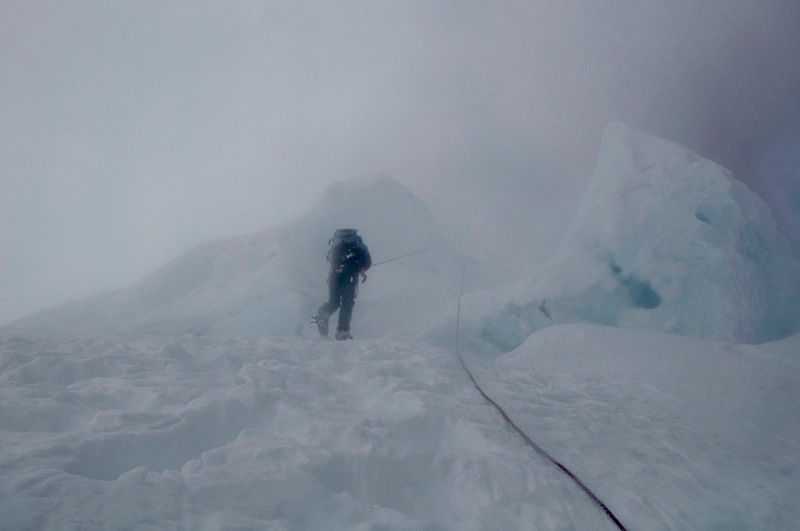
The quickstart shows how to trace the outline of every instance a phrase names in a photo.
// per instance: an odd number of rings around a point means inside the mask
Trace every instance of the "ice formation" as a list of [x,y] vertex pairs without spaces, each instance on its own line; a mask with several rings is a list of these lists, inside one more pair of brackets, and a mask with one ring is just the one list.
[[675,144],[615,122],[605,130],[597,163],[588,188],[555,258],[511,291],[509,304],[485,319],[482,336],[502,351],[514,349],[534,330],[557,323],[582,322],[656,330],[692,337],[738,342],[757,343],[788,336],[799,329],[800,319],[800,268],[765,203],[727,170]]

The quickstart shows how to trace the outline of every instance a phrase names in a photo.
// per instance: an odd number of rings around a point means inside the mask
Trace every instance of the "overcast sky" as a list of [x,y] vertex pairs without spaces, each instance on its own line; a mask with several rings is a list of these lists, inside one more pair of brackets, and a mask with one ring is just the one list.
[[796,246],[800,238],[800,3],[795,0],[622,1],[422,2],[220,2],[0,1],[0,323],[58,303],[129,284],[190,247],[210,239],[263,229],[305,213],[328,183],[367,173],[385,173],[410,186],[444,218],[484,234],[506,229],[525,236],[531,262],[547,259],[579,200],[593,167],[603,127],[617,119],[680,143],[728,167],[766,198]]

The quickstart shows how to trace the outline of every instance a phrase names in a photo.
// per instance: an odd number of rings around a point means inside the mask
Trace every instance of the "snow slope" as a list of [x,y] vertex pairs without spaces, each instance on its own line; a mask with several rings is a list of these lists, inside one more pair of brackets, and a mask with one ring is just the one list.
[[782,341],[755,346],[722,343],[651,332],[590,325],[562,325],[544,329],[531,336],[520,348],[500,358],[486,376],[488,388],[529,433],[535,433],[586,476],[613,479],[612,498],[623,501],[631,529],[796,529],[800,519],[796,493],[800,482],[800,407],[795,397],[800,385],[800,333]]
[[[51,310],[0,329],[0,525],[1,529],[407,530],[613,529],[613,524],[569,478],[526,445],[475,389],[455,354],[457,314],[461,323],[459,345],[480,384],[535,442],[577,474],[629,529],[800,529],[800,404],[800,334],[786,333],[798,322],[793,268],[760,203],[716,166],[654,137],[616,125],[608,130],[593,184],[557,258],[524,282],[505,289],[467,292],[460,304],[461,261],[445,247],[376,266],[359,294],[354,321],[355,342],[320,340],[306,319],[326,296],[324,254],[333,228],[355,225],[363,234],[377,262],[441,242],[424,204],[390,178],[372,177],[334,184],[307,216],[279,228],[204,245],[123,290]],[[772,334],[786,338],[753,346],[737,340],[763,340]]]
[[553,469],[535,460],[472,389],[452,353],[429,347],[375,339],[346,342],[295,339],[230,339],[183,336],[170,338],[98,339],[63,341],[4,338],[0,346],[3,361],[0,391],[2,399],[0,509],[4,529],[132,528],[239,529],[513,529],[606,526],[601,515]]
[[[534,330],[560,323],[581,322],[649,329],[681,335],[723,341],[757,343],[782,338],[800,330],[800,262],[792,255],[789,244],[779,232],[767,205],[743,184],[731,178],[729,171],[671,142],[617,123],[609,126],[604,134],[597,164],[577,214],[564,236],[558,255],[521,284],[513,287],[500,297],[500,303],[507,306],[496,311],[485,328],[484,337],[504,352],[516,347]],[[509,333],[495,338],[491,329],[504,329]]]
[[[5,336],[0,339],[0,518],[4,529],[519,529],[613,529],[613,525],[570,480],[528,448],[476,392],[452,352],[422,343],[404,343],[381,339],[340,342],[295,338],[229,338],[193,336],[61,339]],[[567,324],[539,331],[516,351],[475,371],[479,381],[531,437],[580,476],[630,529],[795,529],[800,522],[796,493],[800,484],[800,413],[795,394],[800,385],[800,336],[765,345],[740,347],[652,332]]]
[[[370,249],[374,263],[443,243],[426,205],[398,182],[386,176],[369,176],[332,184],[308,214],[284,225],[253,234],[215,241],[192,250],[128,288],[48,310],[6,326],[5,330],[21,333],[184,334],[235,336],[243,334],[292,335],[317,334],[307,327],[310,317],[328,296],[326,257],[328,241],[336,228],[356,227]],[[461,266],[447,248],[441,247],[377,267],[368,275],[369,281],[361,287],[354,315],[354,333],[362,337],[409,337],[409,327],[395,324],[401,316],[417,314],[418,305],[431,309],[453,294]],[[412,320],[413,330],[420,324]]]

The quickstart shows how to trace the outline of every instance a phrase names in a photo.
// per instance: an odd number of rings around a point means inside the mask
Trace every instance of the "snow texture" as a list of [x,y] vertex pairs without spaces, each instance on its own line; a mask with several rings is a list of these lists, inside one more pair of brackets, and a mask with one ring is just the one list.
[[[48,311],[0,329],[0,526],[3,530],[44,529],[358,530],[613,529],[613,524],[570,479],[526,445],[474,388],[454,352],[462,265],[446,246],[374,267],[357,300],[352,342],[321,340],[307,318],[327,295],[325,253],[334,228],[358,227],[377,262],[441,243],[424,203],[388,177],[368,177],[333,185],[308,215],[280,227],[199,247],[128,288]],[[578,475],[629,529],[800,529],[800,404],[800,334],[752,346],[737,342],[784,335],[797,323],[791,268],[762,204],[718,167],[668,143],[617,125],[609,128],[590,190],[555,262],[521,284],[498,290],[470,290],[462,300],[460,347],[480,384],[534,441]]]
[[[570,480],[524,445],[474,390],[452,352],[422,343],[404,343],[381,339],[341,342],[294,338],[228,338],[172,336],[70,339],[9,337],[0,338],[0,470],[0,515],[4,529],[521,529],[612,529],[610,522]],[[800,336],[759,346],[736,346],[651,332],[582,325],[565,325],[541,330],[516,351],[475,372],[486,389],[538,443],[578,474],[630,529],[794,529],[800,522],[796,493],[800,483],[800,408],[794,399],[800,384]]]
[[583,322],[655,330],[686,336],[733,342],[758,343],[786,337],[800,330],[800,266],[764,202],[725,169],[673,143],[618,123],[610,125],[604,133],[598,162],[576,216],[568,229],[556,257],[521,284],[510,288],[500,301],[507,305],[493,313],[484,324],[483,337],[503,352],[517,347],[533,331],[552,324]]

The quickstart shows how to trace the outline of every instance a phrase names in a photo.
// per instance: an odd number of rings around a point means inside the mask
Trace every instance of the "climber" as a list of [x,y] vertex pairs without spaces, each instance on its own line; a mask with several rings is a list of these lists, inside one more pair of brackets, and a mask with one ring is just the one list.
[[362,279],[362,283],[367,280],[365,273],[370,267],[372,262],[369,250],[355,229],[340,229],[335,231],[334,235],[329,242],[330,248],[327,255],[327,259],[331,267],[328,279],[329,291],[329,300],[321,305],[312,322],[317,324],[321,336],[328,337],[328,319],[335,311],[339,310],[337,333],[334,337],[338,340],[354,339],[349,332],[351,318],[357,292],[359,275]]

